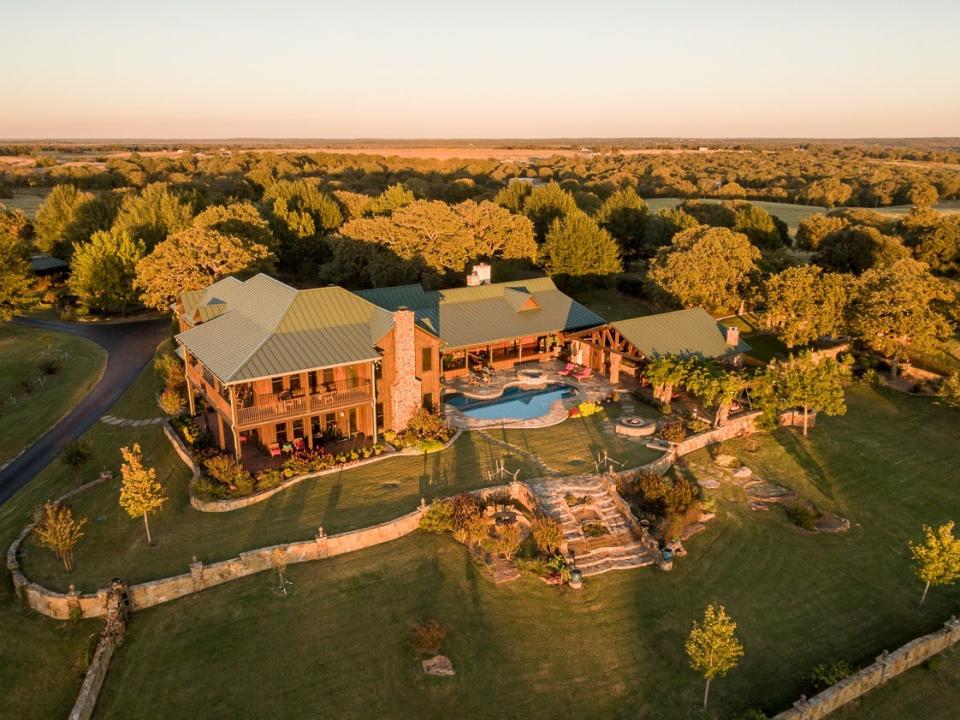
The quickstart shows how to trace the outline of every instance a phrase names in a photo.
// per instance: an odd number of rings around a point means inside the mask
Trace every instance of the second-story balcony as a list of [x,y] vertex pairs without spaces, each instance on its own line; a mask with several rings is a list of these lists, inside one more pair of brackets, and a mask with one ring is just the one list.
[[331,383],[319,386],[312,391],[287,391],[276,393],[261,394],[238,392],[237,417],[239,427],[246,428],[270,422],[277,422],[310,415],[317,415],[350,406],[372,402],[372,387],[370,381],[358,380]]

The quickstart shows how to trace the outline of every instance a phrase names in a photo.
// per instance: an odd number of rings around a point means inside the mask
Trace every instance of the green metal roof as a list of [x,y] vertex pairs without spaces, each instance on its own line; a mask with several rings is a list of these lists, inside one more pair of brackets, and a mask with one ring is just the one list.
[[202,315],[215,312],[199,308],[218,307],[215,317],[177,336],[177,340],[182,344],[225,384],[292,373],[312,369],[379,359],[375,345],[393,326],[392,314],[340,287],[330,287],[299,291],[262,274],[243,282],[228,283],[215,290],[212,285],[199,300],[206,299],[211,305],[199,306],[197,297],[187,293],[181,298],[185,308],[192,307]]
[[405,307],[414,310],[419,325],[440,338],[448,349],[493,343],[519,337],[583,329],[603,324],[605,320],[558,290],[549,276],[515,281],[426,292],[418,284],[362,291],[359,294],[389,310]]
[[624,337],[647,357],[671,355],[686,356],[699,356],[705,358],[717,358],[728,354],[749,351],[749,346],[741,339],[737,346],[732,347],[726,343],[726,329],[702,308],[691,308],[677,311],[628,319],[611,323]]

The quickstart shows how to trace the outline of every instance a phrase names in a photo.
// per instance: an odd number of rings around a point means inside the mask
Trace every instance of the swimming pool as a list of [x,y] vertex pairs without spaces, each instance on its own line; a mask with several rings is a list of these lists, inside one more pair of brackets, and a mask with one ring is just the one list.
[[457,393],[445,396],[443,401],[458,409],[464,416],[484,420],[507,419],[530,419],[546,414],[554,402],[560,399],[572,396],[576,392],[574,388],[561,383],[551,383],[542,387],[533,389],[516,386],[506,388],[499,397],[488,399],[473,398]]

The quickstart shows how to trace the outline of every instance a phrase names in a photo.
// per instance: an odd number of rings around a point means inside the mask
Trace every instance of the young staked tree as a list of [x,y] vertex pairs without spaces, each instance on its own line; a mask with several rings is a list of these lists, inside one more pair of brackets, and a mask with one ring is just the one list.
[[706,609],[702,623],[695,621],[685,645],[691,668],[703,675],[706,681],[703,707],[707,708],[710,685],[715,678],[722,677],[735,668],[739,660],[744,654],[744,648],[735,635],[736,623],[727,615],[723,606],[716,607],[711,604]]
[[53,551],[56,556],[62,561],[66,571],[71,572],[73,568],[73,550],[79,540],[83,535],[82,529],[88,520],[84,518],[78,519],[74,518],[72,511],[68,506],[48,501],[35,511],[33,532],[41,545]]
[[283,594],[285,598],[288,594],[286,586],[294,584],[287,579],[287,558],[285,550],[280,547],[275,547],[271,554],[271,564],[276,574],[278,583],[278,588]]
[[80,440],[75,440],[64,445],[60,455],[60,459],[63,464],[68,467],[74,472],[76,481],[79,483],[81,478],[81,472],[91,458],[92,452],[88,444]]
[[803,411],[803,436],[807,438],[809,413],[813,410],[829,415],[843,415],[846,411],[844,387],[851,377],[850,365],[828,357],[818,358],[808,351],[795,356],[791,355],[786,361],[772,361],[760,385],[761,395],[767,395],[777,412],[785,408],[800,407]]
[[924,542],[920,544],[908,543],[914,564],[914,572],[925,585],[920,602],[921,607],[932,584],[937,586],[953,584],[960,576],[960,539],[953,537],[954,522],[950,521],[934,530],[927,526],[923,526]]
[[153,545],[149,525],[148,516],[157,512],[167,499],[162,486],[156,479],[156,469],[143,466],[140,444],[136,443],[131,448],[125,447],[120,451],[124,461],[121,467],[122,481],[119,503],[133,519],[142,515],[144,521],[148,544]]

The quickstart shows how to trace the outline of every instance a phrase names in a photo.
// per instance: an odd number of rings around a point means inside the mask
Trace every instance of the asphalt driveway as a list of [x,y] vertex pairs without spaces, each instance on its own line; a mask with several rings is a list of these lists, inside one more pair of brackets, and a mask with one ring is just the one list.
[[71,412],[0,472],[0,505],[11,497],[56,458],[64,444],[79,437],[99,419],[121,396],[151,359],[157,346],[168,334],[171,321],[164,319],[99,325],[50,321],[17,317],[12,322],[39,328],[72,333],[92,341],[103,347],[108,353],[107,365],[101,379]]

